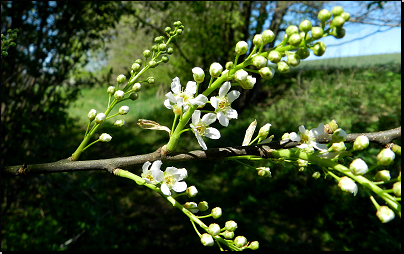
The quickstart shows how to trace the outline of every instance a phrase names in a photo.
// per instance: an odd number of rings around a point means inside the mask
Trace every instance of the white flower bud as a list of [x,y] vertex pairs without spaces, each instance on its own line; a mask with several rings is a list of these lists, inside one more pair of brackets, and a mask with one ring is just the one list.
[[264,57],[259,55],[255,55],[257,56],[254,56],[252,60],[252,64],[259,69],[260,69],[264,67],[266,67],[267,63],[267,59]]
[[259,73],[263,79],[272,79],[274,77],[275,71],[272,67],[264,67],[259,70]]
[[248,247],[249,248],[252,250],[257,250],[259,247],[259,242],[257,241],[253,241],[253,243],[252,241]]
[[194,202],[187,202],[182,206],[187,209],[193,213],[197,213],[199,211],[198,208],[197,204]]
[[129,112],[130,108],[127,106],[121,106],[119,109],[119,114],[121,115],[125,115]]
[[346,151],[346,147],[344,142],[340,142],[336,143],[333,143],[329,150],[330,152],[333,151],[337,152],[340,151]]
[[220,207],[216,207],[214,208],[213,208],[211,212],[212,216],[214,219],[219,219],[217,218],[221,217],[222,213],[222,209]]
[[209,234],[208,233],[204,233],[203,235],[202,233],[200,240],[201,238],[201,243],[205,246],[213,246],[214,242],[214,241],[213,237]]
[[228,220],[225,224],[225,229],[229,231],[235,231],[237,228],[237,223],[235,221],[231,220],[229,222]]
[[234,77],[235,81],[236,81],[241,84],[245,82],[246,82],[248,76],[248,72],[244,71],[246,70],[241,69],[239,70],[234,73]]
[[216,78],[219,77],[222,72],[223,68],[219,63],[215,62],[213,63],[212,63],[210,67],[209,72],[211,76]]
[[270,168],[268,167],[259,167],[257,168],[258,172],[258,175],[262,177],[272,177],[270,170]]
[[139,83],[135,83],[132,88],[133,91],[135,92],[139,92],[141,89],[141,84]]
[[266,124],[262,127],[260,129],[258,134],[259,138],[258,143],[262,140],[264,140],[267,136],[269,133],[269,129],[270,131],[271,124],[268,123]]
[[272,30],[269,30],[269,29],[262,32],[262,39],[264,44],[270,43],[271,42],[275,39],[275,35]]
[[254,86],[256,82],[256,78],[255,78],[250,75],[246,77],[248,78],[247,79],[245,83],[240,85],[243,87],[241,88],[246,89],[252,89]]
[[360,135],[362,136],[358,136],[355,140],[353,146],[353,150],[362,150],[367,148],[369,144],[369,140],[366,136]]
[[235,246],[240,248],[246,245],[247,244],[247,240],[246,237],[242,236],[237,236],[234,240],[234,242]]
[[113,95],[115,91],[115,87],[113,86],[109,86],[107,90],[107,93],[112,95],[112,93]]
[[226,239],[230,239],[234,238],[234,233],[235,232],[226,230],[222,233],[223,235]]
[[340,178],[338,185],[342,190],[352,193],[355,197],[358,191],[358,187],[354,181],[350,178],[346,176],[344,176]]
[[385,206],[380,206],[380,207],[376,213],[377,217],[379,218],[382,223],[386,223],[394,219],[395,218],[395,214],[394,213],[389,207]]
[[198,83],[200,83],[204,81],[204,79],[205,75],[203,69],[199,67],[195,67],[192,69],[194,80]]
[[349,168],[351,172],[357,175],[362,175],[366,173],[368,169],[368,168],[367,164],[362,160],[363,159],[357,158],[350,164]]
[[99,140],[103,142],[109,142],[112,138],[109,134],[105,133],[104,133],[100,135]]
[[388,165],[392,163],[394,161],[395,157],[395,153],[389,148],[384,148],[377,156],[377,157],[379,164],[384,165]]
[[120,74],[117,78],[117,83],[119,84],[123,83],[126,79],[126,76],[122,74]]
[[115,120],[117,121],[113,124],[118,127],[122,127],[125,123],[125,120],[121,119],[119,120]]
[[119,90],[115,92],[114,95],[115,99],[117,100],[121,100],[123,99],[125,94],[124,93],[122,90]]
[[97,114],[95,109],[91,109],[89,113],[88,112],[88,117],[90,121],[94,120],[95,116],[96,118],[96,114]]
[[239,41],[236,45],[235,50],[236,54],[241,55],[246,54],[247,50],[248,50],[248,46],[247,42],[243,41]]
[[207,230],[209,234],[213,236],[218,235],[221,231],[221,229],[219,225],[215,223],[213,223],[209,225],[208,230]]
[[189,197],[195,197],[197,195],[198,191],[196,187],[195,186],[191,186],[187,188],[186,191],[186,195]]
[[387,170],[380,170],[382,171],[378,171],[375,176],[375,180],[378,181],[389,181],[391,179],[390,172]]
[[393,189],[393,193],[397,196],[401,197],[401,181],[399,182],[397,182],[393,184],[393,188],[391,189]]
[[262,35],[260,34],[256,34],[253,39],[253,44],[257,46],[257,47],[261,47],[263,44]]
[[96,123],[100,123],[99,124],[104,122],[106,117],[104,113],[100,113],[96,115],[95,120]]
[[132,64],[131,69],[135,72],[139,71],[141,67],[142,66],[138,63],[133,63],[133,66]]

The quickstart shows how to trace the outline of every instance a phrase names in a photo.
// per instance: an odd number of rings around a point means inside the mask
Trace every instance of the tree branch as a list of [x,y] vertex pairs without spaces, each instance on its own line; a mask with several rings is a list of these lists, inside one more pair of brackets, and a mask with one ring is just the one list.
[[[78,161],[70,161],[66,159],[50,163],[38,164],[10,166],[2,167],[2,173],[10,175],[27,175],[79,171],[99,170],[112,172],[116,168],[122,168],[129,169],[143,164],[147,161],[153,161],[160,160],[163,162],[173,162],[199,160],[222,160],[225,158],[233,156],[259,156],[263,158],[267,158],[267,151],[271,149],[283,149],[292,148],[300,144],[298,142],[286,141],[283,140],[263,145],[242,146],[238,146],[222,148],[214,148],[206,150],[197,150],[184,153],[173,153],[166,155],[161,152],[161,148],[152,153],[141,155],[98,160]],[[371,142],[383,146],[390,144],[393,140],[401,138],[401,127],[389,130],[371,133],[360,133],[348,134],[346,142],[352,143],[358,136],[363,135],[367,136]],[[317,142],[323,143],[327,143],[331,141],[332,134],[323,134],[317,138]]]

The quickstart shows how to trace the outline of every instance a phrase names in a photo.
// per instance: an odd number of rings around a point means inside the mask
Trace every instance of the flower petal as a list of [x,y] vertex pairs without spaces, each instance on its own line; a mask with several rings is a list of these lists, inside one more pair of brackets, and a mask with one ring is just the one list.
[[226,112],[225,111],[225,115],[229,118],[233,119],[237,119],[238,118],[238,114],[236,110],[231,108],[228,108]]
[[172,106],[169,99],[167,99],[164,101],[164,105],[167,107],[165,108],[172,109]]
[[203,106],[204,105],[207,103],[208,99],[205,95],[201,94],[200,94],[195,98],[190,100],[190,103],[193,105]]
[[198,132],[195,132],[195,134],[195,135],[200,146],[205,150],[207,150],[207,147],[204,141],[200,135],[198,134],[196,134]]
[[219,96],[220,98],[225,97],[229,90],[230,90],[231,86],[230,82],[226,81],[228,82],[226,82],[220,87],[219,92]]
[[161,192],[162,191],[164,195],[169,196],[171,195],[171,192],[168,186],[164,183],[163,183],[160,188]]
[[323,151],[327,151],[328,149],[326,144],[322,144],[315,142],[311,142],[312,145],[317,149]]
[[293,141],[298,142],[300,142],[301,138],[300,135],[299,135],[295,132],[293,132],[289,134],[289,138]]
[[210,127],[206,129],[205,133],[204,137],[205,136],[211,139],[219,139],[221,135],[220,134],[219,130],[215,129],[217,128]]
[[196,93],[196,89],[197,85],[195,81],[188,81],[187,85],[186,86],[185,92],[193,95]]
[[299,127],[299,132],[303,134],[304,132],[305,134],[305,130],[306,130],[304,126],[302,125],[300,126]]
[[172,93],[173,92],[168,92],[166,95],[166,96],[169,100],[169,101],[173,103],[177,103],[177,99],[175,97]]
[[195,110],[193,114],[192,115],[192,124],[197,125],[199,123],[200,119],[201,111],[199,110]]
[[182,181],[180,182],[176,182],[172,187],[172,189],[176,192],[183,192],[187,189],[187,185],[186,182]]
[[218,108],[219,99],[218,101],[217,97],[211,97],[210,101],[212,106],[216,109]]
[[209,125],[215,122],[216,120],[216,114],[212,113],[208,113],[204,115],[201,120],[203,124],[208,125]]
[[158,170],[160,170],[162,163],[162,161],[160,160],[158,160],[154,162],[153,163],[150,169],[152,172]]
[[175,93],[173,94],[177,94],[181,92],[181,88],[180,79],[177,77],[176,76],[173,80],[173,82],[171,84],[171,90]]
[[147,161],[143,164],[142,168],[142,172],[145,173],[146,173],[148,169],[151,164],[149,161]]
[[322,123],[320,123],[317,128],[312,129],[311,132],[313,133],[314,137],[316,137],[320,135],[324,132],[324,124]]
[[235,90],[230,91],[227,95],[227,97],[230,103],[231,103],[235,100],[240,96],[240,92]]
[[218,111],[220,112],[217,112],[217,119],[218,119],[220,124],[225,127],[227,127],[229,123],[229,120],[222,111]]

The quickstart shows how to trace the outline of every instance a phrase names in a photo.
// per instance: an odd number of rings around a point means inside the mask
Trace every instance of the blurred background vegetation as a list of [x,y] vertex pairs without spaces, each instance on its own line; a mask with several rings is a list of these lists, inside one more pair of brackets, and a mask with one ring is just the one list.
[[[1,61],[1,165],[50,162],[69,157],[83,137],[87,121],[86,115],[90,109],[104,110],[106,106],[106,89],[120,73],[128,75],[132,63],[142,56],[143,49],[150,49],[155,37],[164,34],[164,28],[181,19],[186,29],[174,44],[174,52],[168,63],[151,70],[147,76],[155,76],[156,84],[143,86],[139,100],[126,103],[131,109],[124,128],[114,127],[112,118],[99,132],[107,132],[113,136],[111,143],[98,143],[82,155],[83,160],[135,155],[152,152],[167,142],[167,134],[160,132],[150,133],[137,127],[136,123],[139,118],[154,120],[171,127],[172,115],[162,104],[172,79],[177,75],[183,84],[192,79],[191,69],[197,65],[207,71],[211,63],[217,61],[223,65],[234,58],[234,45],[240,40],[247,40],[261,31],[266,19],[271,19],[270,27],[278,36],[290,23],[297,24],[305,18],[311,19],[314,25],[319,24],[315,18],[324,2],[209,2],[75,2],[1,2],[1,31],[18,28],[17,47],[9,49],[9,55]],[[122,179],[105,172],[78,172],[32,176],[12,177],[1,174],[1,250],[190,250],[209,250],[202,246],[189,221],[183,214],[163,201],[159,196],[127,179]],[[233,162],[183,162],[172,166],[188,168],[187,184],[198,187],[199,193],[192,201],[206,200],[211,208],[221,206],[224,215],[216,221],[222,227],[227,220],[235,220],[238,224],[237,234],[245,235],[249,241],[259,240],[261,250],[401,250],[401,236],[400,217],[387,224],[380,223],[367,194],[361,189],[356,197],[340,191],[334,180],[322,177],[316,180],[310,176],[319,168],[313,167],[303,172],[282,163],[259,162],[253,165],[271,167],[273,178],[261,179],[253,172]],[[209,148],[241,145],[245,130],[251,121],[257,119],[259,128],[267,122],[272,123],[271,132],[277,140],[286,132],[296,131],[301,123],[310,129],[334,119],[347,132],[370,132],[391,129],[401,125],[401,54],[307,61],[287,74],[277,73],[271,81],[258,81],[253,90],[243,91],[235,106],[240,118],[221,130],[222,138],[217,141],[206,140]],[[193,135],[183,135],[178,151],[200,149]],[[367,151],[357,154],[370,164],[374,163],[380,147],[372,145]],[[395,178],[401,169],[401,159],[397,158],[393,165],[387,168]],[[294,21],[283,20],[286,14],[294,14]],[[266,5],[271,5],[271,12],[266,11]],[[207,225],[214,220],[205,219]],[[140,168],[132,171],[139,174]]]

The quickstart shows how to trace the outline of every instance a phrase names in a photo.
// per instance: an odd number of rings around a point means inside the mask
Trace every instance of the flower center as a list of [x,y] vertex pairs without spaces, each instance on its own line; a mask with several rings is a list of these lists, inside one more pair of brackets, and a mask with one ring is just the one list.
[[181,91],[178,95],[178,96],[183,98],[184,99],[184,103],[187,104],[189,104],[189,100],[192,99],[193,96],[185,92]]
[[154,183],[155,179],[152,174],[150,170],[145,173],[143,173],[142,172],[141,177],[147,179],[152,183]]
[[222,111],[226,111],[230,106],[230,105],[229,101],[227,97],[222,97],[224,98],[220,98],[220,100],[218,104],[218,109],[220,109]]
[[171,190],[171,188],[175,183],[176,181],[173,175],[169,173],[166,173],[165,171],[164,176],[164,182]]

